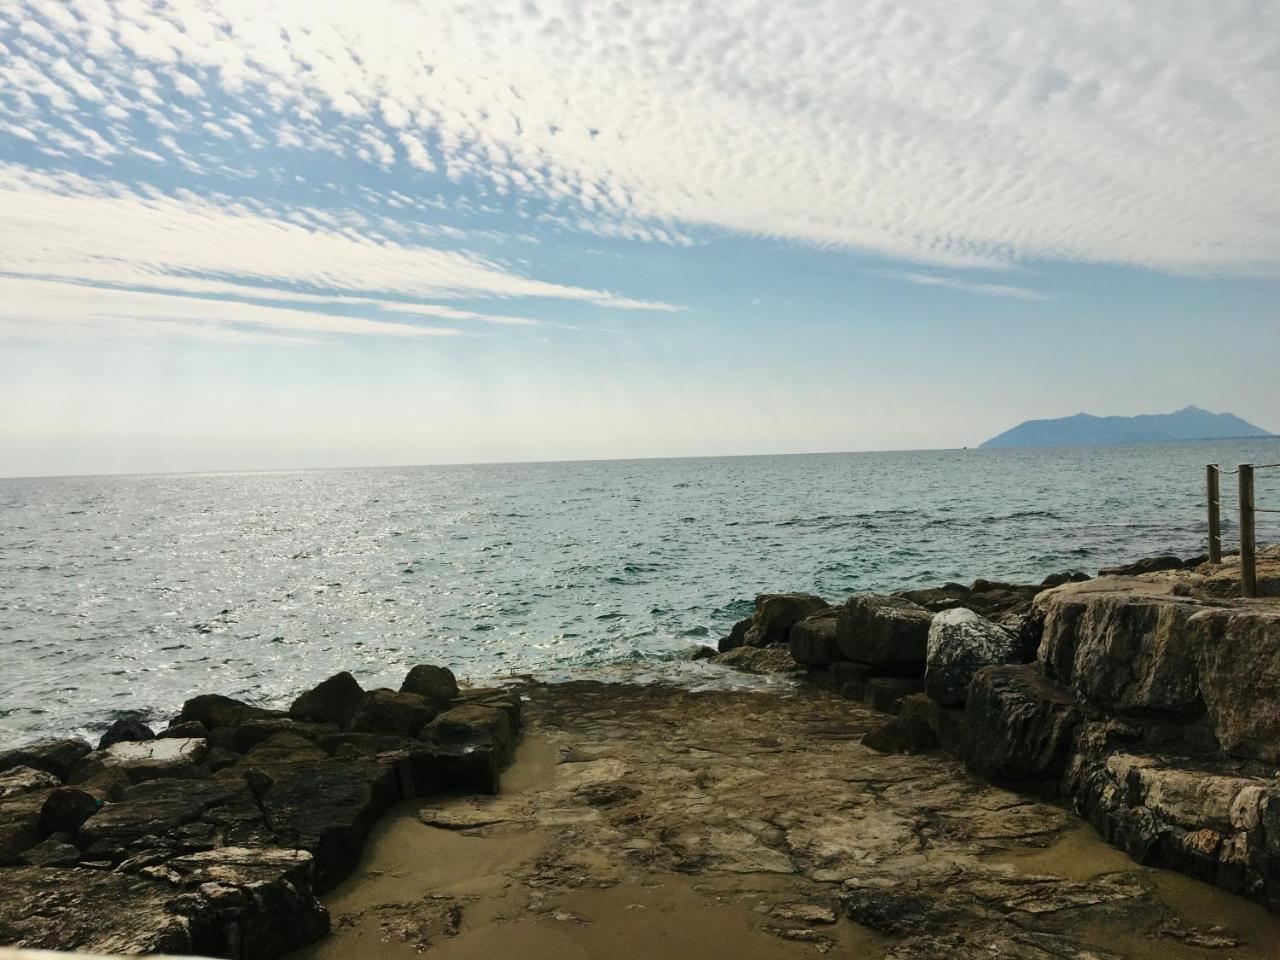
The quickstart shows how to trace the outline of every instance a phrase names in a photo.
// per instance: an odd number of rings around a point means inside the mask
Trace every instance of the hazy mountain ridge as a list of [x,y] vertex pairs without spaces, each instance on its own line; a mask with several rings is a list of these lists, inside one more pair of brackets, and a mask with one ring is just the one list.
[[1098,416],[1082,413],[1069,417],[1026,421],[982,443],[981,448],[1160,442],[1212,439],[1231,439],[1271,437],[1271,433],[1230,413],[1215,413],[1190,405],[1180,410],[1165,414],[1146,414],[1134,416]]

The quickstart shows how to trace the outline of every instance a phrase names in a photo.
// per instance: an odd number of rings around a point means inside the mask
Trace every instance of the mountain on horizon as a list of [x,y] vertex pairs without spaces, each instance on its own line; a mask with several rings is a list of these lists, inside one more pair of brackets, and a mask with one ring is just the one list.
[[1230,413],[1215,413],[1190,405],[1173,413],[1099,417],[1083,412],[1070,417],[1026,421],[982,443],[979,448],[1052,446],[1082,444],[1118,444],[1220,439],[1265,438],[1276,436]]

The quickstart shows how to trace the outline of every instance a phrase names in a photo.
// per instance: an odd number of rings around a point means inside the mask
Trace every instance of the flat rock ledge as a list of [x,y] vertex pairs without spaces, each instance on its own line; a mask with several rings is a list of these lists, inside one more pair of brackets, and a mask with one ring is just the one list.
[[[866,745],[884,753],[950,752],[987,780],[1067,805],[1138,863],[1179,871],[1280,911],[1280,546],[1261,551],[1258,564],[1261,599],[1241,600],[1237,558],[1215,564],[1166,556],[1117,567],[1094,579],[1073,573],[1058,575],[1037,586],[976,582],[882,596],[854,595],[841,604],[824,606],[792,624],[785,640],[744,657],[736,650],[711,658],[714,663],[804,676],[817,686],[891,714],[863,738]],[[777,635],[759,624],[778,608],[760,597],[755,615],[734,628],[741,635]]]
[[0,945],[26,949],[88,951],[103,954],[174,954],[232,958],[274,958],[312,942],[330,930],[329,913],[317,898],[351,873],[373,823],[397,800],[445,792],[497,793],[501,771],[514,754],[521,722],[520,694],[501,688],[459,690],[451,672],[420,665],[406,679],[406,689],[363,691],[349,673],[340,674],[301,694],[289,712],[269,710],[211,693],[194,697],[159,735],[138,721],[113,724],[97,750],[75,738],[42,741],[0,753]]

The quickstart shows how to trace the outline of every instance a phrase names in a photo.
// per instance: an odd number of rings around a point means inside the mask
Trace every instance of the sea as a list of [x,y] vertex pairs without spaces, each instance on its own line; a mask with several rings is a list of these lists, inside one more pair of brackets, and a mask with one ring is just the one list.
[[[736,682],[725,668],[688,661],[691,649],[716,642],[763,592],[805,591],[836,601],[850,594],[990,579],[1035,583],[1058,571],[1085,571],[1166,551],[1190,557],[1206,550],[1205,464],[1280,462],[1280,441],[1259,440],[1035,449],[994,449],[0,480],[0,748],[53,733],[93,734],[125,712],[167,719],[195,692],[219,692],[264,705],[286,705],[297,691],[346,668],[366,686],[397,686],[409,665],[440,662],[475,683],[527,674],[549,679],[581,676],[710,684]],[[1280,469],[1258,474],[1257,505],[1280,508]],[[1222,479],[1226,547],[1235,544],[1235,477]],[[1260,540],[1280,541],[1280,514],[1261,514]]]

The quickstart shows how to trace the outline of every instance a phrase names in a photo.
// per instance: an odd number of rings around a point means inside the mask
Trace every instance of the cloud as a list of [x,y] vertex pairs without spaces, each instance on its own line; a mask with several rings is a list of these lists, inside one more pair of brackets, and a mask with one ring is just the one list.
[[[173,124],[196,163],[223,162],[223,151],[254,148],[245,134],[221,122],[229,101],[261,117],[296,151],[336,152],[353,164],[440,173],[449,181],[542,205],[586,230],[662,240],[692,229],[724,230],[950,266],[1003,266],[1031,259],[1137,264],[1173,272],[1277,275],[1280,265],[1280,66],[1270,6],[1242,1],[1155,6],[1133,0],[1090,6],[1058,2],[872,3],[663,0],[649,5],[441,0],[414,5],[397,0],[312,0],[30,0],[0,9],[0,40],[10,52],[0,67],[7,122],[30,131],[30,114],[69,137],[74,117],[90,118],[127,102],[160,124]],[[195,134],[209,121],[234,141]],[[203,112],[188,120],[175,111],[178,100]],[[92,80],[75,66],[88,58],[96,65]]]
[[901,281],[917,285],[939,287],[974,294],[1004,297],[1033,301],[1048,299],[1044,295],[1028,288],[1005,284],[985,282],[976,282],[919,272],[883,270],[885,271],[872,271],[872,275]]
[[493,314],[419,301],[426,299],[538,298],[580,302],[620,309],[671,309],[670,305],[617,296],[605,291],[539,281],[465,252],[398,243],[343,225],[340,213],[299,208],[277,209],[180,192],[172,197],[156,190],[139,192],[122,183],[65,175],[47,175],[0,163],[0,217],[8,235],[23,242],[0,245],[0,281],[8,330],[21,323],[34,330],[42,323],[66,323],[96,319],[104,330],[119,331],[127,318],[153,325],[127,329],[178,332],[196,331],[188,321],[271,327],[297,333],[422,337],[459,331],[332,314],[333,309],[504,325],[537,325],[540,321],[504,312]]

